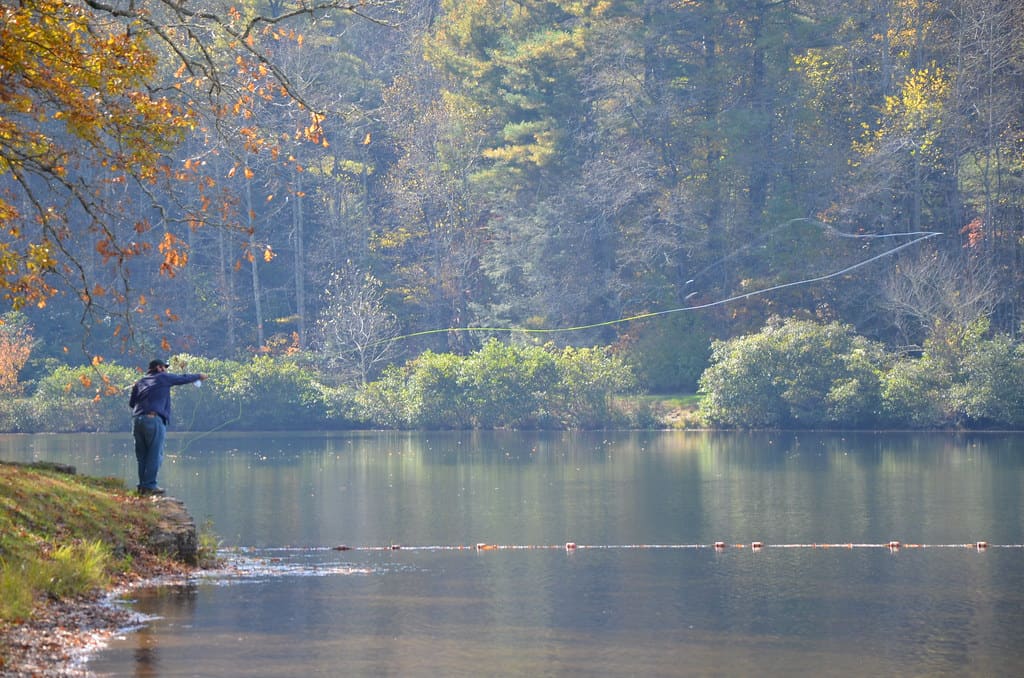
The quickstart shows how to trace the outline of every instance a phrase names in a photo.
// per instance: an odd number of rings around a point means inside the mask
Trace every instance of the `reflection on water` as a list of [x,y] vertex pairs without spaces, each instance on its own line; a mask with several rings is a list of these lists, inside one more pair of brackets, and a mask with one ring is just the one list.
[[[114,675],[466,675],[863,675],[1015,675],[1024,669],[1017,631],[1024,623],[1024,549],[1021,516],[1024,476],[1023,436],[751,434],[684,433],[526,434],[511,433],[251,435],[172,438],[161,483],[186,502],[199,522],[209,517],[234,562],[228,571],[181,586],[133,593],[137,610],[161,618],[140,632],[127,634],[89,664],[96,673]],[[132,478],[129,439],[124,436],[0,436],[0,458],[42,458],[74,464],[84,473]],[[991,543],[991,548],[884,548],[889,541],[933,545]],[[780,544],[836,545],[879,544],[879,548],[778,548]],[[516,546],[477,550],[476,544]]]

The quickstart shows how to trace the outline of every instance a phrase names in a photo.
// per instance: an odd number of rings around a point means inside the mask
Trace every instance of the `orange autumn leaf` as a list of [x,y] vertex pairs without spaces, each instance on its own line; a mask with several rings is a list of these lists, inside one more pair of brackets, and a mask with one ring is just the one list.
[[176,275],[178,271],[188,263],[188,246],[186,242],[169,232],[167,232],[157,249],[163,254],[163,260],[160,266],[160,273],[172,278]]

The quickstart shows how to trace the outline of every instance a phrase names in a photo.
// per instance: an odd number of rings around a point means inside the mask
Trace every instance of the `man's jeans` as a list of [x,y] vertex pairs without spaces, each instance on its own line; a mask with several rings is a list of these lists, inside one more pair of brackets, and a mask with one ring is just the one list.
[[161,417],[140,415],[133,418],[133,433],[135,441],[135,452],[138,464],[139,489],[153,489],[157,487],[157,477],[162,461],[166,427]]

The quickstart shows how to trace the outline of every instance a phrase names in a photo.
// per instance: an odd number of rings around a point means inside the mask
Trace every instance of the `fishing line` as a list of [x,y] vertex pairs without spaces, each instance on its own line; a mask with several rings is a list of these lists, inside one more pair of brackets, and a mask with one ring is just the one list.
[[806,218],[800,218],[787,221],[752,243],[716,261],[695,274],[686,284],[690,284],[704,273],[730,259],[738,256],[745,250],[766,239],[780,229],[798,222],[805,222],[820,226],[837,237],[859,240],[870,240],[912,236],[912,240],[850,265],[829,273],[771,286],[705,303],[637,314],[620,318],[587,324],[557,328],[477,327],[454,327],[430,329],[401,335],[371,343],[373,345],[444,333],[476,332],[522,334],[547,334],[575,332],[616,325],[670,314],[707,309],[789,288],[817,283],[844,275],[929,239],[942,235],[939,231],[917,231],[887,234],[851,234],[842,232],[827,224]]
[[[243,407],[242,400],[238,399],[238,412],[236,416],[227,419],[207,430],[202,431],[194,435],[190,435],[179,447],[175,454],[184,453],[192,444],[242,419],[243,413]],[[206,398],[206,388],[200,387],[200,394],[195,399],[189,423],[185,428],[192,434],[194,426],[200,406]],[[195,384],[199,385],[203,383],[198,381]]]
[[[188,438],[179,450],[179,453],[186,451],[192,444],[242,419],[243,413],[243,404],[239,398],[238,405],[238,413],[233,417],[226,419],[219,424]],[[189,429],[193,428],[190,425]]]

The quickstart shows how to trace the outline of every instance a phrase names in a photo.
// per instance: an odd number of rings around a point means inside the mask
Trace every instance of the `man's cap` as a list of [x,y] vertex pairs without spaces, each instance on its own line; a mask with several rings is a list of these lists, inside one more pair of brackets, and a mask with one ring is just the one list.
[[161,359],[155,359],[150,361],[147,369],[151,371],[154,370],[158,367],[169,367],[169,364],[165,361]]

